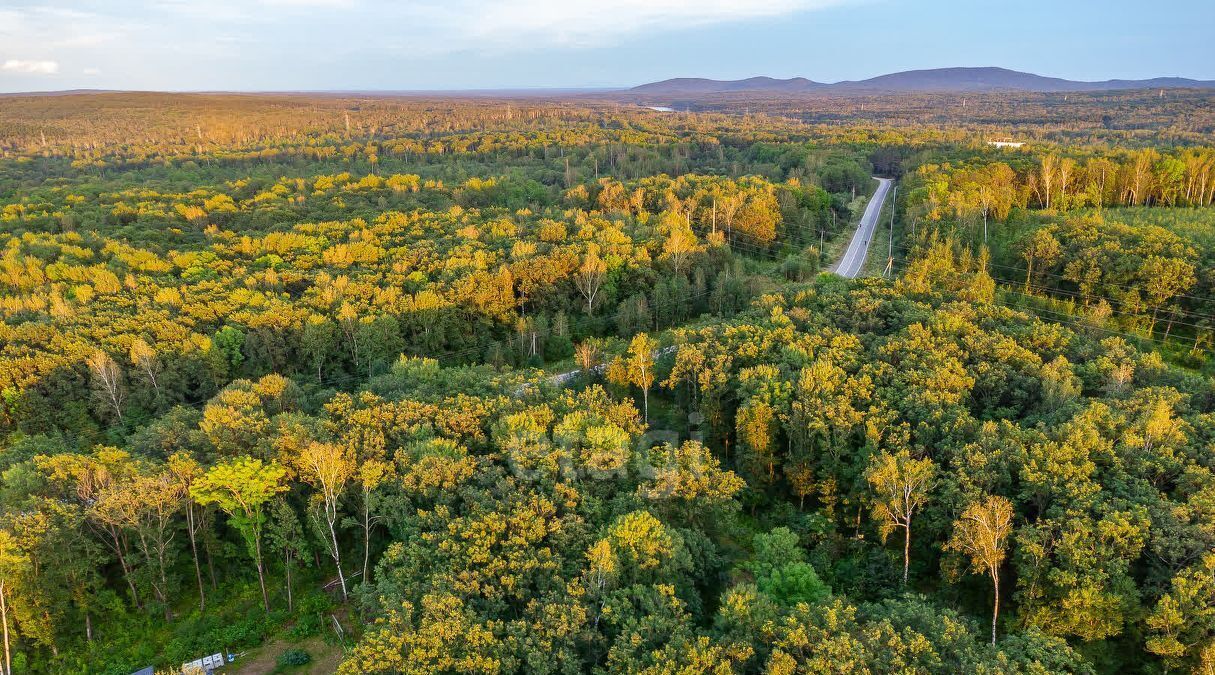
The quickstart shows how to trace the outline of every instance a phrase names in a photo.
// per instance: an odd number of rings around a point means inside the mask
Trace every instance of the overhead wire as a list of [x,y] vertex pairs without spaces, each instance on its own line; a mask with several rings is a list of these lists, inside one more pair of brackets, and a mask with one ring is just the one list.
[[[1126,307],[1127,302],[1119,299],[1084,293],[1080,291],[1052,287],[1041,284],[1037,284],[1032,281],[1027,285],[1041,289],[1049,293],[1065,295],[1074,298],[1080,298],[1090,301],[1104,301],[1112,305]],[[1169,307],[1166,311],[1171,315],[1179,316],[1200,321],[1205,320],[1215,321],[1215,315],[1210,315],[1178,307]],[[988,262],[989,267],[1019,272],[1025,271],[1020,268]],[[900,245],[895,247],[906,253],[914,252],[915,246]],[[1003,282],[1011,284],[1025,285],[1024,280],[999,279]],[[1060,275],[1051,274],[1047,275],[1066,281],[1073,281]],[[1182,294],[1175,294],[1174,298],[1199,298]],[[1179,322],[1175,322],[1201,329],[1207,328]],[[1125,288],[1134,288],[1110,282],[1109,284]]]
[[[1066,324],[1128,338],[1135,341],[1149,342],[1161,345],[1171,345],[1179,347],[1187,347],[1189,343],[1174,339],[1169,339],[1150,337],[1146,335],[1130,333],[1099,324],[1088,322],[1083,317],[1079,317],[1043,307],[1035,307],[1020,303],[1013,305],[1002,303],[1010,309],[1023,312],[1036,316],[1042,320]],[[1012,295],[1039,302],[1053,299],[1019,292],[1007,287],[1000,287],[1000,292],[1008,295]],[[911,261],[908,257],[899,258],[899,264],[905,264]],[[958,271],[951,271],[954,276],[960,277],[965,273]],[[1120,315],[1124,318],[1134,318],[1126,315]],[[1002,281],[994,277],[993,281]],[[1050,315],[1051,319],[1042,315]]]

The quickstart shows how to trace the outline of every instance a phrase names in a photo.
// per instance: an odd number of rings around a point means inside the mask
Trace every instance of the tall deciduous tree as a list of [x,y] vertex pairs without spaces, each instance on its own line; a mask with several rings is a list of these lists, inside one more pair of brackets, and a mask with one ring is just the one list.
[[686,219],[681,216],[672,214],[666,218],[668,233],[663,245],[662,257],[670,261],[676,275],[681,273],[691,257],[700,249],[695,235]]
[[1053,264],[1058,258],[1061,252],[1060,242],[1046,229],[1038,229],[1030,238],[1023,248],[1023,255],[1027,262],[1027,270],[1025,284],[1025,292],[1029,292],[1034,272],[1034,267],[1036,263],[1044,267]]
[[95,391],[104,404],[113,410],[117,419],[120,423],[123,418],[122,408],[125,397],[122,380],[122,372],[119,366],[109,354],[99,348],[87,360],[88,366],[93,375]]
[[215,504],[229,515],[234,525],[244,536],[255,561],[265,610],[269,613],[269,602],[265,582],[262,549],[262,539],[265,522],[264,506],[277,494],[288,489],[282,484],[287,471],[275,462],[265,463],[258,459],[247,457],[238,458],[217,464],[196,480],[191,490],[191,494],[199,504]]
[[908,582],[912,522],[914,515],[927,501],[935,480],[936,468],[931,459],[913,459],[908,450],[904,449],[895,454],[883,453],[872,457],[866,477],[875,493],[873,504],[873,515],[879,522],[879,530],[884,538],[900,527],[904,530],[904,551],[903,586]]
[[657,342],[644,333],[639,333],[632,339],[627,353],[617,358],[610,364],[607,374],[609,381],[620,386],[635,386],[641,389],[643,394],[643,409],[644,419],[648,424],[648,393],[655,380],[655,352],[657,348]]
[[101,497],[112,489],[115,483],[130,480],[134,466],[126,452],[110,448],[101,448],[93,456],[66,454],[36,457],[35,462],[52,483],[62,484],[66,493],[73,496],[99,537],[115,555],[120,565],[133,602],[137,606],[141,606],[140,596],[134,578],[134,564],[131,560],[126,534],[123,530],[123,515],[109,508],[109,501]]
[[361,494],[363,541],[362,583],[369,583],[370,554],[371,548],[370,539],[373,530],[383,517],[376,513],[376,502],[381,500],[377,493],[378,489],[393,477],[393,467],[391,463],[380,459],[365,459],[360,462],[355,479],[359,486]]
[[317,492],[312,496],[314,517],[324,518],[326,546],[334,561],[343,598],[347,598],[347,587],[341,560],[341,552],[336,532],[339,513],[338,503],[356,472],[356,467],[353,452],[345,445],[334,443],[311,442],[305,446],[301,455],[295,460],[301,479],[314,487]]
[[1151,322],[1149,326],[1149,338],[1153,335],[1160,308],[1178,295],[1192,287],[1196,280],[1194,265],[1182,259],[1151,256],[1144,263],[1142,273],[1146,280],[1145,288],[1146,304],[1152,308]]
[[583,373],[589,375],[591,370],[600,364],[600,350],[596,341],[590,340],[585,340],[576,346],[574,352],[575,361],[579,366]]
[[186,453],[180,452],[169,457],[167,470],[179,486],[185,501],[186,528],[189,541],[199,594],[199,604],[200,612],[206,610],[206,600],[197,543],[197,536],[201,523],[197,513],[198,505],[191,493],[192,486],[203,473],[202,466]]
[[285,586],[289,612],[294,610],[292,573],[297,560],[301,559],[306,550],[306,537],[294,509],[285,498],[279,498],[274,503],[271,512],[268,534],[271,549],[282,553],[285,572]]
[[586,301],[586,310],[588,315],[593,313],[594,306],[606,277],[607,265],[599,255],[598,246],[593,244],[588,246],[588,250],[575,276],[575,285]]
[[775,480],[775,471],[778,460],[776,449],[776,435],[777,425],[776,412],[770,404],[756,396],[739,409],[736,418],[736,427],[739,444],[743,450],[742,463],[748,468],[750,476],[770,485]]
[[132,341],[129,351],[129,356],[133,365],[139,370],[152,386],[158,399],[161,393],[157,377],[160,370],[160,364],[155,351],[150,345],[141,338],[137,337]]
[[28,569],[29,565],[28,557],[20,550],[14,537],[6,530],[0,528],[0,625],[2,629],[4,652],[4,669],[2,675],[13,675],[12,666],[9,611],[12,592]]
[[995,646],[1000,599],[1000,568],[1005,558],[1008,535],[1010,531],[1013,511],[1011,502],[1002,496],[988,496],[970,504],[955,523],[952,537],[946,548],[963,554],[968,558],[973,573],[988,575],[993,584],[993,609],[991,629],[991,642]]
[[175,517],[182,504],[184,495],[182,485],[169,473],[147,473],[147,467],[141,467],[141,471],[125,481],[112,483],[99,494],[98,508],[109,513],[122,527],[134,533],[135,541],[144,558],[157,571],[151,582],[153,593],[162,606],[166,620],[171,619],[168,571],[171,542],[175,535]]

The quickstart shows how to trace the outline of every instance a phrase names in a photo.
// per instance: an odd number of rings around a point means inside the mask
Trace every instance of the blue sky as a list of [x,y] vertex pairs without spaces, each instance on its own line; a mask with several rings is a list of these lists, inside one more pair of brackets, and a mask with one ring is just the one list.
[[1073,79],[1132,78],[1173,75],[1215,80],[1215,3],[1210,0],[1003,0],[477,0],[87,0],[40,2],[0,0],[0,91],[106,88],[173,90],[462,89],[477,88],[626,86],[676,76],[736,78],[762,74],[780,77],[800,76],[831,82],[917,68],[995,65]]

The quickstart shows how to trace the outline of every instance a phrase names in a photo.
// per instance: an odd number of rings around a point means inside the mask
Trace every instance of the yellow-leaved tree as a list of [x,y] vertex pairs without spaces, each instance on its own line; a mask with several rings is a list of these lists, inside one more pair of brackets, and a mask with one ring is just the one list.
[[999,496],[988,496],[970,504],[955,523],[952,537],[946,548],[963,554],[968,558],[972,571],[977,574],[986,574],[992,579],[994,592],[991,631],[993,647],[996,642],[996,630],[999,610],[1000,594],[999,572],[1005,557],[1008,536],[1010,532],[1013,510],[1011,502],[1006,498]]
[[643,417],[648,424],[648,393],[655,380],[655,353],[657,349],[657,342],[645,333],[638,333],[632,340],[626,353],[613,360],[607,370],[608,381],[623,387],[635,386],[641,389],[643,394]]
[[873,456],[865,476],[874,491],[873,504],[873,517],[879,522],[879,529],[884,539],[900,527],[904,530],[904,563],[902,584],[906,585],[908,580],[911,538],[911,528],[913,516],[927,501],[935,480],[936,468],[930,458],[918,459],[912,458],[908,450],[904,449],[895,454],[883,453]]
[[283,483],[287,471],[283,467],[273,462],[267,464],[256,458],[242,456],[231,460],[218,463],[196,480],[191,488],[191,494],[199,505],[215,504],[228,515],[232,524],[245,538],[255,562],[265,610],[269,613],[269,603],[265,583],[262,550],[262,537],[266,519],[264,506],[277,494],[288,489]]
[[338,518],[338,502],[355,475],[356,466],[353,452],[347,445],[333,443],[311,442],[304,447],[302,452],[294,461],[300,479],[315,488],[309,511],[320,531],[323,522],[325,544],[335,564],[343,599],[348,597],[346,581],[342,567],[340,547],[336,535],[336,525]]

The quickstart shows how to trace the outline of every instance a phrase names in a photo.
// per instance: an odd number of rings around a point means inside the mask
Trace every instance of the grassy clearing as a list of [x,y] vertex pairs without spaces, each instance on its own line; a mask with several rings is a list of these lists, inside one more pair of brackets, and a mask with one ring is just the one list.
[[[344,656],[344,651],[340,645],[328,641],[319,635],[297,642],[277,639],[252,650],[223,671],[231,675],[264,675],[271,674],[312,675],[331,675],[335,673]],[[307,653],[312,659],[308,664],[297,666],[287,666],[279,665],[279,657],[288,649],[298,649]]]
[[827,269],[837,263],[843,255],[859,224],[871,195],[859,195],[849,203],[849,208],[853,216],[848,227],[824,242],[822,259],[823,263],[822,268]]
[[[894,207],[893,199],[887,199],[883,204],[878,217],[878,223],[871,238],[869,253],[861,270],[860,276],[881,276],[886,269],[889,258],[890,221],[891,212]],[[899,245],[896,236],[895,245]]]

